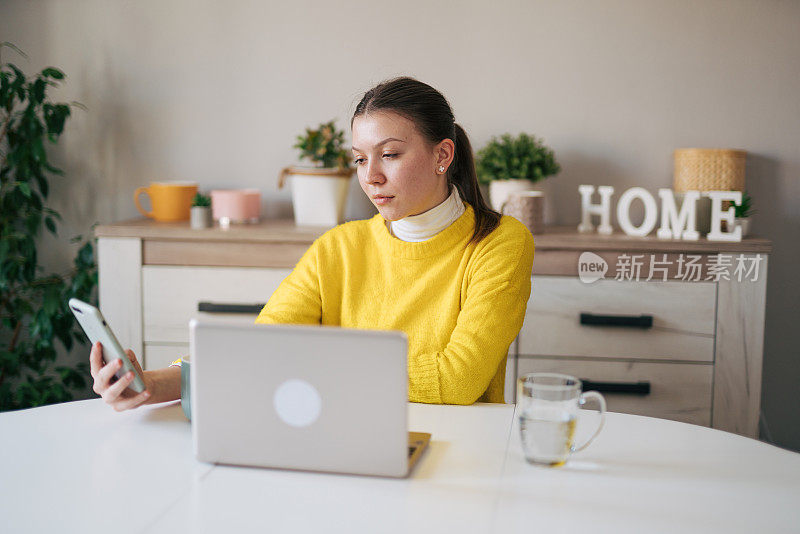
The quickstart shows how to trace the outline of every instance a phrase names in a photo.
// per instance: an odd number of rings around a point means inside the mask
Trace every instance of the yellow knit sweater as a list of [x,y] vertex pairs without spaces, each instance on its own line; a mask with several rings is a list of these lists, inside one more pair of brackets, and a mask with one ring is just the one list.
[[474,230],[474,213],[471,205],[465,202],[465,212],[447,228],[426,241],[406,242],[392,236],[380,213],[368,220],[353,221],[335,227],[317,239],[301,258],[293,271],[284,279],[258,316],[256,323],[322,324],[354,328],[405,331],[409,341],[408,368],[410,402],[470,404],[476,401],[503,402],[506,357],[510,344],[521,329],[530,292],[534,248],[533,237],[523,224],[510,216],[503,216],[499,226],[479,243],[467,245]]

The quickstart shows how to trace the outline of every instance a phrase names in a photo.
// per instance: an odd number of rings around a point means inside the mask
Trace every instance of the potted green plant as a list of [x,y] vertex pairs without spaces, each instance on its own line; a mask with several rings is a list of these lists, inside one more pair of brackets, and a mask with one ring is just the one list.
[[322,124],[316,129],[307,128],[305,134],[297,136],[297,142],[293,147],[300,150],[300,160],[309,160],[313,167],[290,166],[283,169],[279,176],[278,185],[281,189],[287,179],[291,179],[295,224],[300,225],[310,225],[331,227],[343,222],[348,189],[353,170],[349,165],[349,152],[344,146],[344,132],[337,129],[334,120]]
[[742,195],[742,200],[741,204],[734,206],[735,222],[735,226],[741,227],[741,236],[746,237],[749,233],[751,217],[755,212],[752,205],[752,197],[745,190]]
[[[48,246],[39,239],[45,230],[56,236],[60,214],[46,205],[52,176],[64,181],[64,173],[48,159],[49,146],[58,142],[72,108],[81,104],[53,102],[47,93],[66,77],[62,71],[49,66],[29,79],[15,64],[0,62],[0,411],[20,409],[72,400],[75,394],[85,396],[86,379],[89,375],[83,355],[80,362],[69,365],[55,365],[59,350],[69,351],[77,344],[83,345],[82,354],[88,354],[88,343],[67,305],[68,300],[73,297],[96,304],[97,269],[92,241],[76,237],[69,243],[79,243],[72,267],[64,273],[46,272],[38,260],[41,247]],[[0,43],[0,52],[6,47],[25,55],[10,43]]]
[[499,213],[511,194],[520,191],[541,190],[545,197],[545,224],[553,223],[554,215],[552,204],[552,195],[542,187],[543,181],[549,176],[555,175],[561,170],[552,150],[544,145],[543,141],[525,133],[520,133],[516,138],[507,133],[498,138],[494,137],[476,153],[476,169],[480,182],[489,185],[489,194],[491,206]]
[[202,229],[212,227],[211,198],[198,192],[193,198],[190,213],[190,225],[192,229]]

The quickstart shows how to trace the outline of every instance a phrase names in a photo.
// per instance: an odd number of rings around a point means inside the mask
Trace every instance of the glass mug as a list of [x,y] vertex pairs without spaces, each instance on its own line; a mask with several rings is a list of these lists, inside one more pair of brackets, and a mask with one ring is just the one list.
[[[603,426],[606,403],[604,397],[596,391],[583,393],[581,380],[572,376],[554,373],[530,373],[521,376],[518,380],[518,392],[517,399],[523,451],[528,462],[534,464],[557,466],[563,465],[571,453],[584,450],[599,433]],[[589,399],[595,399],[600,407],[600,421],[596,430],[583,444],[578,445],[574,443],[575,430],[580,408]]]

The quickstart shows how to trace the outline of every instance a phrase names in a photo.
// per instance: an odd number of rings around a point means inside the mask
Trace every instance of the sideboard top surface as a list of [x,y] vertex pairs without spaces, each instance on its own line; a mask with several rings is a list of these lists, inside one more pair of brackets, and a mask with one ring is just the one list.
[[[298,226],[290,219],[269,219],[253,224],[233,224],[226,230],[216,225],[210,229],[192,230],[187,222],[164,223],[142,218],[138,218],[95,227],[96,237],[125,237],[153,240],[214,242],[293,243],[311,243],[329,229],[324,227]],[[576,226],[551,226],[543,233],[535,236],[536,252],[547,250],[588,251],[684,252],[711,254],[722,252],[757,253],[770,253],[772,246],[771,240],[759,237],[748,237],[739,242],[714,242],[702,238],[698,241],[662,240],[652,235],[644,237],[634,237],[619,233],[606,236],[594,233],[582,234],[577,232]]]

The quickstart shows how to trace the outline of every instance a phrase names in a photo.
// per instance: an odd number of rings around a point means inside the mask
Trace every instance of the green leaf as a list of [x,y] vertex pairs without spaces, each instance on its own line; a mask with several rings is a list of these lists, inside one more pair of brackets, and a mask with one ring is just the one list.
[[17,185],[18,188],[26,197],[31,198],[32,194],[32,192],[28,183],[24,182],[18,182]]
[[29,92],[30,96],[35,103],[40,104],[44,101],[45,95],[46,83],[43,78],[37,78],[29,87]]
[[24,73],[13,64],[10,63],[6,65],[14,72],[15,76],[15,80],[14,82],[15,86],[20,86],[25,83],[25,77]]
[[[43,166],[47,170],[52,173],[60,176],[64,176],[64,171],[51,165],[46,161]],[[54,143],[57,141],[57,137],[55,136],[48,135],[49,140]]]
[[65,76],[63,72],[55,68],[51,67],[46,67],[41,73],[42,76],[51,78],[59,80],[64,80]]
[[44,198],[47,198],[49,191],[49,185],[45,177],[38,173],[35,177],[39,190]]
[[46,161],[46,157],[43,143],[41,137],[32,140],[32,154],[35,162],[40,164]]
[[58,212],[51,208],[45,208],[44,211],[50,215],[55,219],[61,221],[62,219],[61,215]]
[[44,104],[43,109],[43,113],[48,135],[53,136],[59,136],[62,132],[66,118],[70,116],[70,111],[69,106],[62,104],[57,104],[53,105],[49,104]]
[[53,217],[48,216],[46,217],[45,218],[45,224],[48,230],[55,236],[57,236],[57,232],[55,223],[52,218]]
[[94,265],[94,256],[92,244],[88,242],[79,250],[78,257],[81,265],[85,266]]

